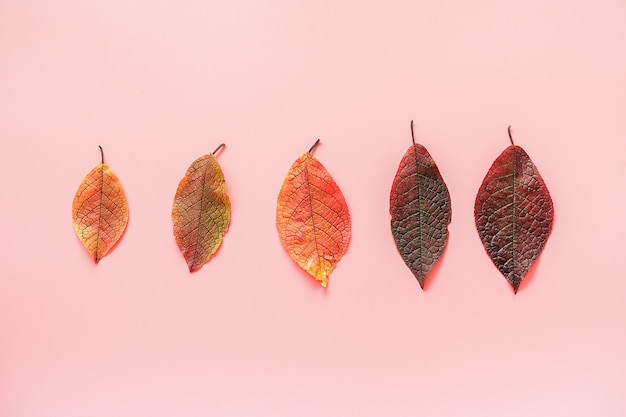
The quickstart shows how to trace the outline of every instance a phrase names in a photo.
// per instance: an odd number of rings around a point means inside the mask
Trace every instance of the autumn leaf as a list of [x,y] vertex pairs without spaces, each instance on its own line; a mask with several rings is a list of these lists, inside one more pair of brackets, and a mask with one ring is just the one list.
[[301,155],[291,167],[284,181],[278,197],[276,223],[281,243],[294,261],[318,281],[323,287],[327,286],[329,276],[345,253],[351,236],[351,219],[344,196],[327,170],[311,153],[319,142],[319,138],[308,152]]
[[100,261],[120,239],[128,223],[128,204],[119,179],[104,162],[102,147],[99,147],[101,154],[101,163],[89,172],[83,180],[76,193],[72,205],[73,223],[76,234],[96,263]]
[[223,173],[215,157],[215,153],[225,145],[221,144],[212,154],[202,156],[193,162],[180,182],[175,195],[172,211],[172,216],[174,235],[178,246],[187,262],[190,272],[194,272],[200,269],[218,249],[229,226],[231,214],[230,209],[230,202]]
[[415,142],[413,130],[413,121],[411,121],[411,131],[413,144],[407,151],[401,161],[394,179],[390,195],[391,230],[397,247],[405,263],[414,274],[422,288],[428,275],[443,253],[448,237],[448,225],[451,221],[451,207],[450,196],[446,185],[433,159],[424,146]]
[[552,229],[554,212],[553,205],[549,192],[539,172],[526,152],[521,147],[514,145],[509,126],[509,135],[511,143],[494,162],[483,181],[476,198],[475,207],[476,226],[484,247],[495,265],[510,283],[516,293],[522,281],[541,253]]

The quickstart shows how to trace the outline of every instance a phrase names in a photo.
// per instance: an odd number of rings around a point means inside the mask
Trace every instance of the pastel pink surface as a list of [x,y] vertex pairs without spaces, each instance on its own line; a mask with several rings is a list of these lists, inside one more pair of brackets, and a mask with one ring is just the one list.
[[[626,203],[623,193],[626,95],[626,4],[621,1],[570,2],[554,0],[508,1],[377,2],[197,1],[5,1],[0,2],[0,190],[0,417],[62,416],[417,416],[623,416],[626,412],[626,319],[623,259]],[[553,232],[538,263],[516,296],[486,255],[473,225],[474,196],[493,159],[508,145],[506,125],[512,124],[514,139],[534,160],[552,194],[556,216]],[[280,246],[274,223],[276,197],[289,165],[319,137],[323,143],[314,152],[341,187],[350,208],[354,230],[350,246],[324,290],[294,264]],[[397,165],[410,143],[409,120],[415,119],[417,140],[430,150],[451,192],[452,216],[448,248],[424,292],[398,255],[389,227],[388,195]],[[216,256],[198,273],[190,275],[173,239],[170,211],[176,187],[191,162],[224,141],[227,147],[217,156],[226,176],[232,205],[232,223]],[[73,233],[70,208],[74,192],[84,175],[99,162],[98,144],[103,146],[106,160],[123,183],[130,207],[130,222],[120,244],[95,267]]]

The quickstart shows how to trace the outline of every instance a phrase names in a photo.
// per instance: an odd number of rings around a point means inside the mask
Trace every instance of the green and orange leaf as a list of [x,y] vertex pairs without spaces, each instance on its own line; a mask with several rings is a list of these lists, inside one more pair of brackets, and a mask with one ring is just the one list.
[[394,179],[390,195],[391,230],[397,247],[405,263],[413,273],[422,288],[428,275],[443,254],[449,233],[448,226],[451,221],[451,203],[448,189],[433,159],[424,146],[415,142],[413,131],[413,124],[411,120],[411,129],[413,144],[407,151],[401,161]]
[[351,235],[351,219],[344,196],[328,171],[311,153],[319,141],[318,139],[307,153],[302,154],[291,167],[284,181],[278,197],[276,223],[281,243],[294,261],[318,281],[323,287],[327,286],[329,276],[347,250]]
[[222,243],[223,237],[229,226],[231,215],[231,207],[222,170],[214,154],[224,145],[222,144],[211,154],[202,156],[193,162],[180,182],[175,195],[172,211],[173,231],[177,244],[187,263],[190,272],[195,272],[207,263]]
[[475,216],[476,226],[483,245],[494,264],[510,283],[516,293],[523,279],[538,258],[546,243],[552,228],[554,213],[553,203],[547,187],[537,168],[528,155],[521,147],[514,145],[509,126],[509,135],[512,144],[503,151],[493,163],[486,175],[476,197],[475,206]]
[[127,200],[118,178],[105,163],[101,146],[101,163],[89,172],[81,183],[75,195],[72,206],[73,223],[75,231],[79,239],[96,263],[102,259],[120,239],[127,225],[129,213]]

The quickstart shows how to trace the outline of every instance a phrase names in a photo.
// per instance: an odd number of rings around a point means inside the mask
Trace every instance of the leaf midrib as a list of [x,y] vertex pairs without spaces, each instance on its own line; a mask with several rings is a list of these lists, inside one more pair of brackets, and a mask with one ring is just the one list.
[[99,200],[98,211],[99,209],[98,216],[98,224],[96,236],[96,244],[95,259],[97,263],[100,260],[99,251],[100,236],[102,216],[103,197],[104,179],[104,164],[100,163],[100,175]]
[[417,192],[418,208],[418,236],[419,242],[418,249],[418,253],[420,269],[420,277],[423,273],[422,271],[423,257],[423,248],[424,244],[423,239],[423,217],[421,184],[421,179],[422,175],[419,170],[420,166],[418,159],[417,151],[417,147],[418,146],[414,145],[414,159],[416,171]]
[[199,252],[198,247],[201,239],[200,237],[201,231],[202,217],[204,210],[205,194],[205,190],[207,181],[208,167],[208,159],[203,166],[201,190],[200,206],[197,225],[196,230],[196,241],[194,247],[193,264],[195,268],[198,258],[198,254]]
[[313,199],[311,191],[311,186],[309,178],[308,160],[304,167],[305,179],[307,194],[309,202],[309,207],[311,215],[311,220],[313,235],[313,239],[315,244],[315,248],[318,264],[318,268],[321,267],[319,246],[317,239],[317,235],[314,217],[313,205],[312,203]]
[[511,252],[512,272],[515,277],[515,273],[516,275],[515,254],[516,222],[516,183],[517,161],[517,153],[515,148],[513,148],[512,173],[512,200],[511,223],[512,227],[511,232]]

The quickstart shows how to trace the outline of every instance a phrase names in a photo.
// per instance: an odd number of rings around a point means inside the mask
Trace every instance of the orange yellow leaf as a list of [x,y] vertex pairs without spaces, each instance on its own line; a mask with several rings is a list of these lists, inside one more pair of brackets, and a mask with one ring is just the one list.
[[104,162],[101,146],[102,162],[89,172],[83,180],[76,193],[72,205],[73,223],[76,234],[96,263],[100,261],[120,239],[128,223],[128,204],[119,179]]
[[319,139],[307,153],[302,154],[291,167],[284,181],[278,197],[276,220],[279,236],[282,244],[293,260],[318,281],[323,287],[327,286],[329,276],[345,253],[351,236],[351,219],[344,196],[330,174],[318,160],[311,155],[311,151],[319,143]]
[[200,269],[212,256],[220,246],[224,235],[228,228],[231,215],[229,198],[227,194],[226,185],[223,173],[214,155],[223,145],[220,145],[212,154],[202,156],[193,162],[180,182],[175,196],[172,211],[172,219],[174,227],[174,234],[178,246],[186,259],[190,272],[194,272]]

